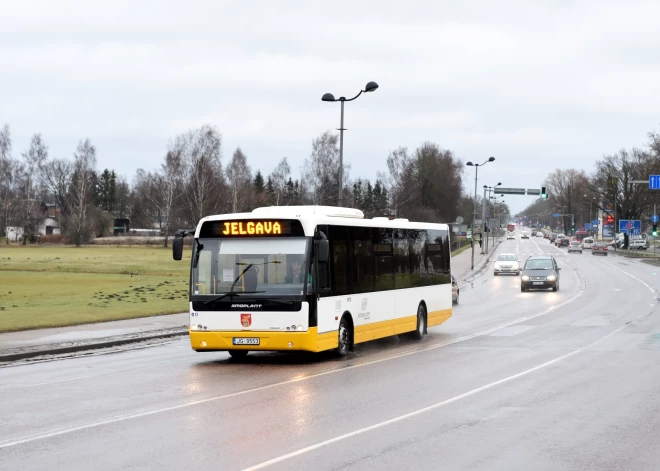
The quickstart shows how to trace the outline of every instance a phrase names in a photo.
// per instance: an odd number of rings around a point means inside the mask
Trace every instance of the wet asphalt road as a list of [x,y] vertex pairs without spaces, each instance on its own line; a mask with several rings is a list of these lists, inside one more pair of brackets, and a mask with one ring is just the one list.
[[257,354],[238,364],[223,353],[195,354],[184,340],[134,351],[0,369],[0,470],[121,470],[178,469],[366,470],[411,469],[527,470],[657,470],[660,466],[660,323],[656,287],[660,286],[660,269],[614,256],[570,255],[541,238],[503,243],[497,252],[518,252],[522,257],[542,253],[555,255],[562,268],[559,292],[520,292],[518,277],[494,277],[490,269],[462,288],[460,303],[449,322],[432,329],[422,342],[388,339],[361,346],[351,358],[341,361],[325,355]]

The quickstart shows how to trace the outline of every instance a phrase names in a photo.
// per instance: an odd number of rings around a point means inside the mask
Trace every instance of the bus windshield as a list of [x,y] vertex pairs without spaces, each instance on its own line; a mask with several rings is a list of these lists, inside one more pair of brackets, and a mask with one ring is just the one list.
[[194,245],[191,291],[193,295],[215,295],[233,292],[240,294],[244,293],[259,296],[301,295],[305,293],[306,285],[311,283],[308,259],[308,240],[304,238],[287,238],[281,239],[265,238],[243,239],[205,239],[199,238],[199,245]]

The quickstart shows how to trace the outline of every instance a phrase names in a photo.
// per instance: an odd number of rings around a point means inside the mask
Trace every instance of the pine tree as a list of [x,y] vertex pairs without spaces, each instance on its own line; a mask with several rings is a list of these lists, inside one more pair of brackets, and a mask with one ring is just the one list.
[[260,170],[258,170],[254,178],[253,184],[255,192],[259,194],[263,193],[265,189],[265,185],[263,176]]
[[273,182],[271,178],[269,177],[267,181],[266,188],[266,193],[271,203],[275,200],[275,190]]

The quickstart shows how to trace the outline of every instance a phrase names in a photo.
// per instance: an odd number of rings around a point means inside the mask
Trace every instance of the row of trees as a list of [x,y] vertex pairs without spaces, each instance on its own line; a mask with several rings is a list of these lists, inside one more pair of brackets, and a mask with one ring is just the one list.
[[[577,228],[582,227],[597,215],[599,210],[615,217],[617,221],[621,219],[637,219],[648,220],[653,213],[654,204],[660,205],[660,193],[648,189],[648,184],[634,182],[639,181],[648,182],[649,175],[660,174],[660,133],[651,131],[648,135],[649,140],[643,147],[621,150],[613,154],[605,156],[595,162],[594,170],[589,174],[583,170],[573,169],[558,169],[546,176],[545,183],[549,196],[548,200],[537,200],[519,215],[535,216],[550,222],[552,213],[572,214]],[[562,223],[567,233],[571,227],[571,218],[567,216]]]
[[[176,228],[193,227],[202,217],[212,214],[249,211],[258,206],[311,204],[336,206],[338,198],[339,152],[337,134],[326,132],[312,140],[311,153],[295,176],[286,157],[281,159],[270,173],[252,169],[244,152],[239,147],[231,153],[231,157],[223,166],[221,134],[216,127],[205,125],[175,137],[170,143],[159,168],[150,170],[138,169],[130,182],[111,169],[97,170],[97,149],[88,138],[80,141],[71,159],[50,157],[47,145],[40,134],[34,134],[28,149],[18,157],[13,157],[10,127],[6,124],[0,131],[0,236],[11,226],[22,227],[25,242],[36,232],[38,224],[34,208],[43,201],[52,201],[61,209],[60,226],[70,241],[79,245],[95,237],[111,234],[114,218],[130,218],[132,228],[155,228],[170,236]],[[463,164],[453,153],[427,141],[413,151],[400,147],[386,157],[386,167],[374,181],[359,177],[351,180],[349,166],[343,166],[343,205],[359,208],[369,217],[388,215],[432,222],[452,222],[459,216],[471,221],[473,200],[463,193]]]

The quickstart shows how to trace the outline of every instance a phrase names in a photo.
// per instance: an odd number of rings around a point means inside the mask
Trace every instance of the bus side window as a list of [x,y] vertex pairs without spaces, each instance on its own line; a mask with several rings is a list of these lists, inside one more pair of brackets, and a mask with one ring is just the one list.
[[330,258],[332,270],[332,284],[331,288],[333,296],[338,295],[349,294],[348,255],[348,246],[347,227],[343,226],[329,226],[329,232],[328,237],[330,245]]

